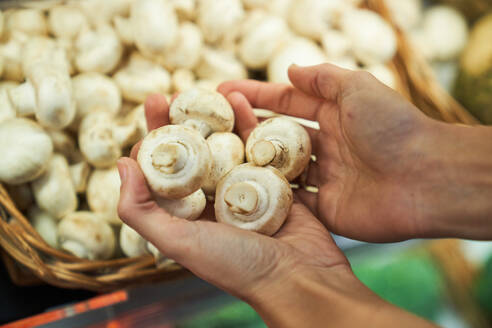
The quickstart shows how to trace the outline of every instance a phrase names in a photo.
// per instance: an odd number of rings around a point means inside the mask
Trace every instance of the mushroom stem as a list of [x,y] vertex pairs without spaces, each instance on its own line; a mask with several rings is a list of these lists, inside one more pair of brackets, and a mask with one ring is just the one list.
[[173,174],[178,172],[182,170],[188,158],[188,154],[187,150],[185,146],[179,143],[169,143],[165,144],[161,144],[155,148],[151,155],[152,159],[152,164],[156,169],[165,174]]
[[228,206],[231,211],[236,214],[246,215],[250,215],[257,209],[259,201],[259,197],[256,186],[249,182],[240,182],[232,185],[225,193],[224,200]]
[[259,166],[265,166],[270,164],[274,166],[282,165],[285,160],[287,149],[282,142],[275,140],[260,140],[253,145],[252,151],[252,158],[254,163]]
[[87,258],[87,251],[86,247],[79,242],[74,240],[65,240],[61,245],[61,249],[62,249],[80,258]]

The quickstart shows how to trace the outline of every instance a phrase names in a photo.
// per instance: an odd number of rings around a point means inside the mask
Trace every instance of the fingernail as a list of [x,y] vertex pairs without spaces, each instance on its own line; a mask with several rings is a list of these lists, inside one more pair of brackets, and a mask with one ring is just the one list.
[[127,170],[127,166],[123,159],[119,159],[117,162],[118,171],[120,176],[121,181],[122,183],[126,180]]

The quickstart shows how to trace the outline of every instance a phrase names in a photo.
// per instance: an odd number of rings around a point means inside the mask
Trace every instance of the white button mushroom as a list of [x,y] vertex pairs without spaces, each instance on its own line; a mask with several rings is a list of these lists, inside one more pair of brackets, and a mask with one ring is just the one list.
[[146,178],[147,182],[152,190],[161,197],[173,199],[179,199],[191,194],[200,188],[207,176],[211,166],[211,154],[205,139],[195,130],[185,126],[169,125],[151,131],[143,140],[138,155],[138,162]]
[[89,212],[74,212],[64,217],[59,223],[57,232],[60,249],[64,250],[80,258],[92,260],[105,260],[111,258],[115,252],[116,244],[114,233],[111,227],[96,214]]
[[56,154],[50,160],[46,171],[37,179],[32,182],[33,193],[37,204],[41,209],[47,212],[55,218],[58,219],[70,213],[75,211],[78,205],[78,201],[73,183],[72,182],[69,167],[66,159],[62,155]]
[[203,37],[199,28],[194,24],[190,22],[185,22],[180,25],[178,38],[174,45],[156,58],[156,61],[171,71],[179,68],[192,69],[196,66],[200,59],[202,54],[203,44]]
[[144,105],[142,104],[132,109],[124,118],[121,122],[124,124],[136,124],[136,131],[135,138],[137,141],[143,138],[147,135],[148,131],[147,123],[146,121]]
[[79,32],[79,31],[88,26],[88,21],[86,16],[79,9],[72,5],[61,5],[53,7],[49,10],[48,26],[51,33],[57,38],[59,38],[71,40],[75,38]]
[[231,170],[238,165],[244,163],[244,145],[241,139],[235,134],[227,132],[215,132],[206,139],[212,155],[212,166],[209,174],[202,187],[202,188],[207,195],[213,196],[218,182],[224,176]]
[[115,16],[128,16],[130,9],[131,4],[139,1],[131,0],[106,0],[102,1],[98,0],[69,0],[67,5],[72,5],[82,12],[87,17],[89,21],[92,26],[96,26],[100,24],[109,24]]
[[204,193],[202,189],[198,189],[198,190],[187,196],[183,198],[179,199],[169,199],[158,197],[156,199],[158,206],[166,210],[170,214],[176,217],[188,220],[195,220],[199,218],[203,211],[206,205],[206,198]]
[[33,227],[47,244],[54,248],[58,248],[57,231],[57,222],[55,218],[48,213],[40,209],[36,206],[31,206],[28,211],[27,215]]
[[120,231],[120,237],[119,239],[120,247],[125,256],[130,257],[138,257],[147,254],[149,254],[149,250],[147,248],[147,241],[137,232],[126,224],[123,224]]
[[75,164],[70,165],[69,169],[73,185],[77,193],[82,193],[86,191],[87,185],[91,171],[90,165],[87,162],[83,161]]
[[16,109],[13,106],[10,100],[8,92],[19,84],[15,82],[0,82],[0,122],[4,121],[8,119],[15,118],[17,115]]
[[277,232],[286,219],[293,201],[293,195],[289,183],[279,171],[272,167],[256,167],[250,164],[243,164],[236,167],[227,174],[218,184],[215,199],[215,211],[217,222],[226,223],[244,229],[257,232],[268,235],[272,235]]
[[422,14],[423,10],[422,5],[422,0],[384,0],[385,4],[389,10],[392,18],[399,27],[405,31],[409,31],[417,26],[422,18]]
[[299,124],[290,119],[282,117],[274,117],[263,122],[254,129],[248,138],[246,145],[246,156],[248,161],[258,166],[265,166],[270,165],[276,168],[285,175],[287,180],[291,181],[301,174],[309,162],[312,148],[310,138],[305,129]]
[[323,49],[328,57],[328,58],[333,59],[337,59],[342,58],[348,55],[351,48],[351,42],[344,34],[337,30],[327,30],[321,37],[321,42]]
[[79,131],[79,147],[86,160],[91,164],[97,168],[105,168],[114,166],[117,160],[122,155],[120,142],[115,137],[113,131],[113,117],[110,113],[103,111],[94,111],[85,116],[81,123]]
[[272,15],[263,14],[263,12],[259,12],[258,14],[253,13],[249,15],[258,15],[258,18],[250,18],[256,21],[253,27],[247,28],[247,30],[243,36],[239,45],[239,57],[248,68],[255,69],[260,69],[265,68],[273,54],[290,36],[290,32],[286,23],[279,17]]
[[230,52],[218,49],[204,48],[201,60],[195,70],[196,74],[200,79],[204,79],[220,81],[235,80],[247,78],[247,71],[240,61],[233,56]]
[[117,209],[120,196],[120,190],[121,182],[117,167],[113,167],[105,170],[100,169],[94,170],[89,179],[87,187],[86,196],[91,212],[100,213],[102,218],[104,218],[108,223],[121,226],[122,222],[118,215]]
[[288,67],[293,64],[296,64],[300,66],[306,66],[322,64],[327,61],[327,57],[319,47],[313,41],[303,38],[295,38],[279,49],[270,60],[267,71],[268,79],[270,82],[279,83],[290,83],[288,76]]
[[24,117],[34,116],[36,109],[36,93],[34,88],[31,83],[24,83],[12,88],[7,91],[8,95],[9,102],[14,109],[17,116]]
[[193,128],[200,132],[203,137],[207,137],[214,132],[231,132],[234,125],[234,113],[231,106],[222,94],[212,91],[196,88],[192,88],[178,95],[171,105],[169,117],[172,124],[176,124],[185,125]]
[[22,56],[22,49],[23,45],[28,38],[25,34],[21,33],[12,33],[6,43],[0,43],[0,55],[4,61],[4,66],[3,79],[21,82],[24,80],[24,74],[22,68],[22,64],[21,60]]
[[7,17],[6,24],[8,32],[13,31],[21,32],[27,35],[33,36],[38,35],[47,35],[47,29],[46,18],[41,10],[33,9],[19,9],[17,10],[11,11]]
[[81,30],[75,42],[75,62],[77,69],[81,72],[91,72],[108,73],[114,70],[120,61],[123,51],[122,45],[117,35],[111,26],[107,25],[98,25],[95,29],[85,28]]
[[202,0],[198,2],[197,17],[197,23],[200,27],[203,33],[205,40],[209,43],[216,43],[225,38],[228,33],[234,33],[240,25],[240,23],[244,16],[244,10],[240,0]]
[[114,80],[100,73],[94,72],[84,73],[75,76],[72,80],[73,92],[77,110],[76,120],[81,119],[92,111],[102,109],[115,115],[119,113],[122,103],[122,99],[120,91]]
[[288,21],[293,30],[302,36],[316,40],[320,39],[324,32],[334,26],[343,12],[350,8],[350,4],[347,4],[345,0],[294,0],[289,10],[289,14]]
[[47,65],[63,72],[69,72],[71,68],[71,63],[69,62],[67,54],[64,48],[53,39],[43,36],[36,36],[28,39],[24,44],[22,50],[22,66],[24,75],[29,76],[30,71],[38,65]]
[[68,72],[59,69],[55,67],[40,64],[36,66],[31,66],[30,70],[27,74],[27,84],[32,84],[36,95],[36,105],[35,112],[36,118],[41,125],[51,128],[60,129],[66,127],[71,123],[75,116],[76,109],[73,97],[71,81]]
[[195,83],[195,76],[193,72],[189,70],[185,69],[178,69],[173,72],[171,79],[174,92],[183,92],[193,87]]
[[0,161],[0,181],[10,184],[20,184],[31,181],[40,176],[47,167],[53,151],[53,145],[50,138],[43,129],[34,122],[27,119],[17,118],[13,118],[0,123],[0,152],[2,155],[2,161]]
[[141,0],[133,2],[130,14],[130,21],[132,26],[133,38],[135,44],[142,54],[150,56],[156,56],[170,49],[174,44],[178,37],[178,20],[172,4],[165,0]]
[[423,20],[423,26],[422,28],[427,45],[431,50],[431,59],[440,60],[450,60],[456,58],[464,48],[468,39],[468,29],[466,21],[462,14],[456,10],[448,6],[436,6],[425,12]]
[[41,1],[35,0],[30,0],[26,1],[23,1],[19,4],[24,8],[34,9],[41,10],[47,10],[53,7],[53,6],[60,5],[65,0],[45,0]]
[[379,15],[371,10],[363,9],[356,9],[345,13],[341,21],[341,27],[343,32],[350,40],[352,44],[354,54],[358,60],[364,64],[368,65],[381,63],[385,63],[393,58],[397,50],[397,39],[395,33],[390,25]]
[[131,57],[129,63],[114,75],[114,79],[121,91],[123,98],[127,101],[131,101],[141,103],[151,94],[159,93],[161,94],[166,93],[170,90],[171,82],[170,75],[167,70],[151,61],[144,58],[136,52]]

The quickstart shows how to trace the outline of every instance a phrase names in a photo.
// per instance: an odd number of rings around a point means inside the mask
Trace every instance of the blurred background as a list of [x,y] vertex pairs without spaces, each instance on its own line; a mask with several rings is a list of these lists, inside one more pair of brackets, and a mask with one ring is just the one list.
[[[54,287],[39,281],[24,267],[12,259],[9,252],[3,250],[0,268],[0,323],[8,327],[32,327],[42,325],[49,327],[172,327],[188,328],[266,327],[259,316],[248,305],[186,273],[163,282],[103,293],[78,289]],[[224,55],[235,42],[215,29],[213,22],[222,12],[213,12],[200,20],[194,16],[195,0],[171,0],[181,21],[198,21],[208,48],[187,73],[183,58],[152,59],[152,63],[167,68],[169,77],[149,82],[139,77],[131,77],[136,66],[126,73],[129,55],[135,47],[149,60],[143,46],[129,39],[123,22],[113,16],[111,21],[124,47],[122,56],[128,58],[103,73],[115,79],[127,108],[138,107],[148,93],[159,92],[169,95],[195,85],[213,89],[222,81],[247,76],[277,82],[285,82],[285,69],[293,60],[306,65],[329,61],[347,68],[368,70],[389,86],[412,96],[416,91],[401,82],[402,68],[390,63],[393,56],[376,61],[368,58],[367,48],[392,48],[383,40],[373,39],[369,45],[348,46],[340,30],[320,31],[316,29],[316,17],[308,7],[314,0],[290,0],[297,9],[298,14],[279,14],[292,32],[315,44],[316,50],[309,50],[310,45],[290,57],[287,50],[259,56],[256,51],[261,47],[270,44],[270,40],[256,42],[251,38],[255,52],[248,53],[244,35],[235,56]],[[492,327],[492,243],[460,240],[417,240],[394,244],[367,244],[335,236],[337,243],[345,252],[357,276],[370,288],[387,301],[445,327],[454,328]],[[384,0],[394,33],[409,40],[417,56],[423,59],[432,70],[432,78],[480,123],[492,125],[492,0],[452,0],[432,1],[410,0]],[[3,60],[4,81],[23,81],[24,77],[15,77],[15,72],[8,69],[23,52],[16,48],[12,37],[0,43],[0,56]],[[19,8],[36,8],[47,18],[54,5],[65,5],[65,1],[0,1],[6,17]],[[240,3],[245,14],[257,10],[266,12],[281,11],[283,1],[244,0]],[[89,2],[78,9],[89,17],[106,8]],[[75,48],[75,67],[80,73],[94,70],[85,66],[89,60],[79,58]],[[61,39],[64,27],[59,30],[50,25],[50,35]],[[257,25],[265,19],[261,13],[249,23]],[[27,24],[12,22],[12,26],[28,29]],[[366,1],[346,0],[365,7]],[[143,91],[133,92],[134,85],[142,86]],[[387,56],[382,49],[376,56]],[[268,33],[266,29],[258,32],[260,36]]]

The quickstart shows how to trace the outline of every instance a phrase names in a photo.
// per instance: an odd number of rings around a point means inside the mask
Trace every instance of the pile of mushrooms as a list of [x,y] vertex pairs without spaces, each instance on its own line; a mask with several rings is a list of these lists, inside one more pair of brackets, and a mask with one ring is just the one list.
[[[79,257],[93,260],[114,258],[118,254],[138,256],[153,250],[133,229],[123,225],[117,213],[120,181],[115,164],[118,158],[128,154],[135,143],[144,138],[138,160],[159,205],[175,216],[191,220],[199,218],[207,202],[214,200],[217,221],[273,236],[285,220],[293,198],[289,183],[299,176],[309,161],[311,147],[306,131],[291,119],[275,118],[264,121],[252,133],[246,145],[233,133],[234,115],[230,105],[224,97],[215,92],[217,85],[227,80],[264,76],[268,81],[288,83],[287,69],[290,64],[309,65],[331,62],[347,68],[369,70],[387,84],[397,88],[396,77],[389,63],[396,52],[396,36],[389,24],[376,13],[360,7],[360,0],[54,0],[50,1],[24,1],[17,7],[0,12],[0,153],[0,183],[5,184],[16,205],[25,213],[41,236],[51,245]],[[153,92],[169,96],[180,92],[170,107],[171,125],[155,130],[148,134],[142,102]]]

